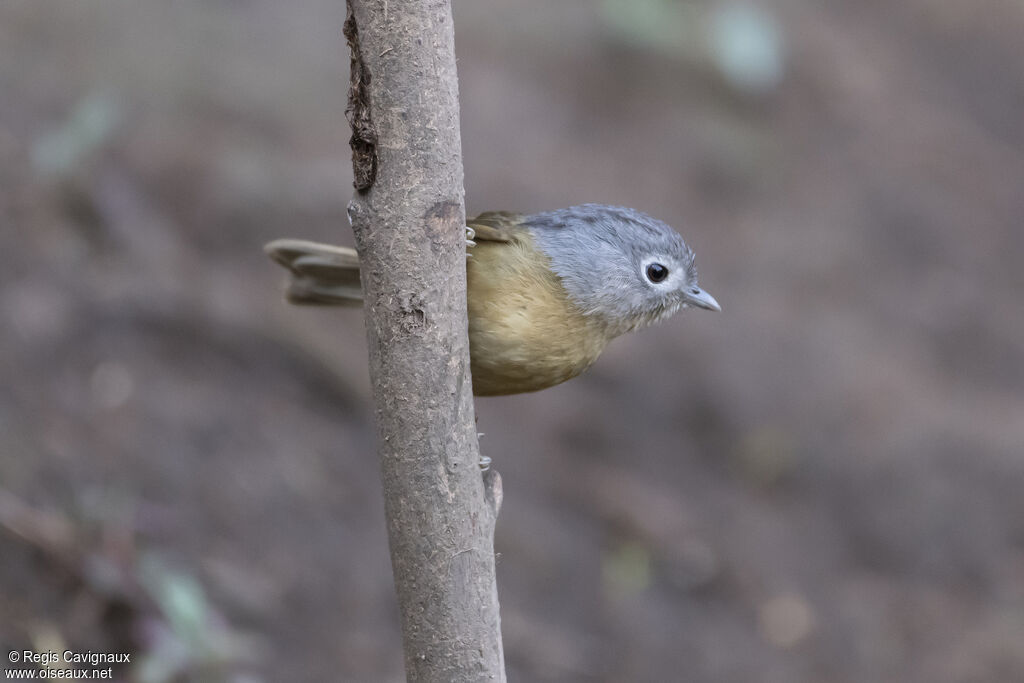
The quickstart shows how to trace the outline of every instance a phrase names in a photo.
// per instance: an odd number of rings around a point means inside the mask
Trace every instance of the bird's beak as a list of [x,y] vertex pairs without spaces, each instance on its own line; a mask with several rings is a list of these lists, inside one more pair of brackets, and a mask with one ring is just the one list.
[[698,287],[687,288],[683,293],[685,302],[690,305],[698,307],[703,309],[720,312],[722,310],[720,306],[713,296]]

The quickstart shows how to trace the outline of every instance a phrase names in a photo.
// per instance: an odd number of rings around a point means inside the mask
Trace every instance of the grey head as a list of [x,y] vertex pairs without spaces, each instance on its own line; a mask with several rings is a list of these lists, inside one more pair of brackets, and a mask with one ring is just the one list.
[[599,316],[612,336],[647,325],[672,315],[681,308],[696,307],[716,311],[722,310],[713,297],[699,287],[693,253],[677,232],[664,223],[634,209],[596,204],[586,204],[529,216],[522,222],[530,231],[539,247],[550,259],[552,268],[561,279],[569,295],[586,315]]

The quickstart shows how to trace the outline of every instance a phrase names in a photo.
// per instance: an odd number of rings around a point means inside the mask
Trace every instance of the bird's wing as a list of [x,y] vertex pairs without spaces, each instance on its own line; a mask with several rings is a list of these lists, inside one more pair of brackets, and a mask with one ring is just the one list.
[[[270,258],[291,272],[285,296],[291,303],[302,304],[341,305],[356,306],[361,305],[362,295],[360,280],[358,255],[354,249],[302,240],[285,238],[271,241],[263,248]],[[513,242],[523,216],[507,212],[488,212],[466,222],[474,231],[476,240],[490,242]]]
[[509,242],[513,240],[513,236],[525,216],[510,212],[497,211],[483,213],[474,218],[467,220],[467,225],[475,231],[475,240],[497,242]]

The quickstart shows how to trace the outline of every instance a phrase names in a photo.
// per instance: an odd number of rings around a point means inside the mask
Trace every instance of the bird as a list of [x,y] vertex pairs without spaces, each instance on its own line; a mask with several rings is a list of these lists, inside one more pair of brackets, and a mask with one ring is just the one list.
[[[720,304],[698,284],[694,253],[677,231],[663,222],[635,209],[593,203],[526,215],[508,212],[487,212],[467,221],[467,310],[473,392],[478,396],[496,396],[538,391],[577,377],[594,363],[611,340],[627,332],[653,324],[687,307],[721,312]],[[291,272],[285,298],[296,304],[359,306],[362,301],[358,255],[354,249],[295,239],[277,239],[265,245],[266,254]]]

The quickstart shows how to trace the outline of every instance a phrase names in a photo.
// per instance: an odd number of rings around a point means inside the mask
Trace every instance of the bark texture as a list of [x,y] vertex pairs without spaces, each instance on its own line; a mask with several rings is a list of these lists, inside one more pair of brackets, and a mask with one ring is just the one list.
[[371,374],[393,570],[401,614],[407,676],[410,681],[505,681],[493,549],[493,530],[502,492],[496,472],[480,473],[467,337],[463,183],[456,68],[450,0],[350,0],[345,32],[353,51],[349,110],[357,193],[348,207],[361,262]]

